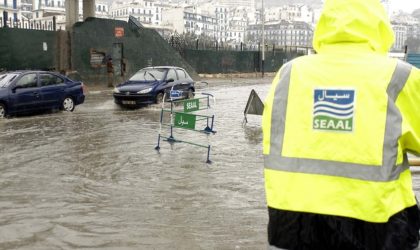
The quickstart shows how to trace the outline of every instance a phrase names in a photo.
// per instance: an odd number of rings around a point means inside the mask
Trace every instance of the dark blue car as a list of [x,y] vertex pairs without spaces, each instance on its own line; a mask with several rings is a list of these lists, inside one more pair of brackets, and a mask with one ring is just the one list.
[[181,94],[180,98],[193,98],[195,89],[193,80],[184,69],[178,67],[168,66],[159,66],[157,67],[149,67],[141,69],[136,73],[127,81],[118,85],[114,90],[113,96],[115,103],[121,106],[133,107],[148,104],[161,103],[166,93],[166,97],[169,98],[169,92],[171,89],[176,90]]
[[85,97],[83,91],[83,83],[79,81],[74,81],[63,75],[47,71],[16,71],[0,74],[0,117],[4,117],[7,115],[11,115],[19,113],[29,113],[35,111],[44,110],[59,109],[67,111],[73,111],[76,105],[83,104]]

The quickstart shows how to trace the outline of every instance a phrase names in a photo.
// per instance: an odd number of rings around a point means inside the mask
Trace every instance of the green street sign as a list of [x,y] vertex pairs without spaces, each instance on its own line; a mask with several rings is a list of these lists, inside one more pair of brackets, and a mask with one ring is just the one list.
[[176,127],[183,128],[191,129],[195,129],[196,117],[196,115],[183,113],[175,113],[175,122],[174,126]]
[[184,112],[186,112],[186,113],[195,111],[199,110],[199,99],[189,99],[184,101]]

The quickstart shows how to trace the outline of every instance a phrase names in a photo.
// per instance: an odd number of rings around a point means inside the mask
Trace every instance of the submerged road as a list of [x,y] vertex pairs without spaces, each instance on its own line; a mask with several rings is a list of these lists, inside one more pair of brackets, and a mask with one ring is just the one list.
[[[159,129],[160,107],[156,106],[132,110],[124,110],[115,106],[110,91],[91,91],[83,105],[77,107],[74,113],[60,112],[0,120],[0,249],[221,249],[267,249],[266,234],[267,212],[265,202],[263,177],[262,138],[259,116],[249,116],[249,125],[242,127],[243,113],[248,96],[253,88],[263,99],[268,91],[270,79],[211,80],[208,88],[198,90],[212,93],[216,98],[216,103],[213,107],[216,134],[208,136],[187,131],[176,132],[175,137],[212,145],[211,165],[206,164],[206,149],[179,143],[172,145],[162,141],[160,152],[155,151]],[[420,188],[420,172],[414,171],[415,190],[418,196]]]
[[58,112],[0,120],[0,249],[227,249],[266,249],[266,233],[267,213],[264,196],[260,120],[260,116],[249,116],[249,125],[242,127],[243,113],[250,90],[255,89],[263,98],[268,90],[270,79],[211,80],[208,88],[200,89],[216,96],[216,103],[213,107],[216,134],[209,136],[182,130],[175,137],[212,145],[211,165],[205,164],[207,149],[179,143],[172,145],[162,141],[160,153],[155,150],[159,129],[160,107],[156,106],[132,110],[124,110],[114,105],[110,91],[91,91],[83,105],[77,107],[73,113]]

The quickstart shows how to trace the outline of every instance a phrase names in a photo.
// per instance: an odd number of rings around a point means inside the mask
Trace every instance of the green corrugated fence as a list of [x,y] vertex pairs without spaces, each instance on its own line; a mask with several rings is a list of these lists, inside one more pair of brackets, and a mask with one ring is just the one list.
[[417,67],[418,68],[420,68],[420,54],[408,54],[407,58],[407,62],[408,62],[413,65]]

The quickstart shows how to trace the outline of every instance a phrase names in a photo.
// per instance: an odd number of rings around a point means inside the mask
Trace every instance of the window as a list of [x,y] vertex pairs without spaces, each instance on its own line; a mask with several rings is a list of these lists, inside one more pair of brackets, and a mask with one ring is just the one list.
[[177,80],[177,78],[175,70],[171,69],[169,69],[166,79],[167,80],[172,79]]
[[4,6],[7,7],[8,7],[8,5],[7,0],[4,0]]
[[18,77],[18,74],[13,74],[14,73],[10,74],[6,74],[0,75],[0,87],[5,87],[9,86],[16,77]]
[[180,69],[177,69],[176,71],[178,75],[179,80],[185,80],[186,79],[186,75],[184,71]]
[[40,84],[41,86],[45,86],[56,85],[64,82],[65,81],[61,78],[52,74],[40,74],[39,81],[40,79]]
[[37,87],[37,75],[34,73],[30,74],[27,74],[20,78],[16,84],[16,87],[24,88],[28,88]]

